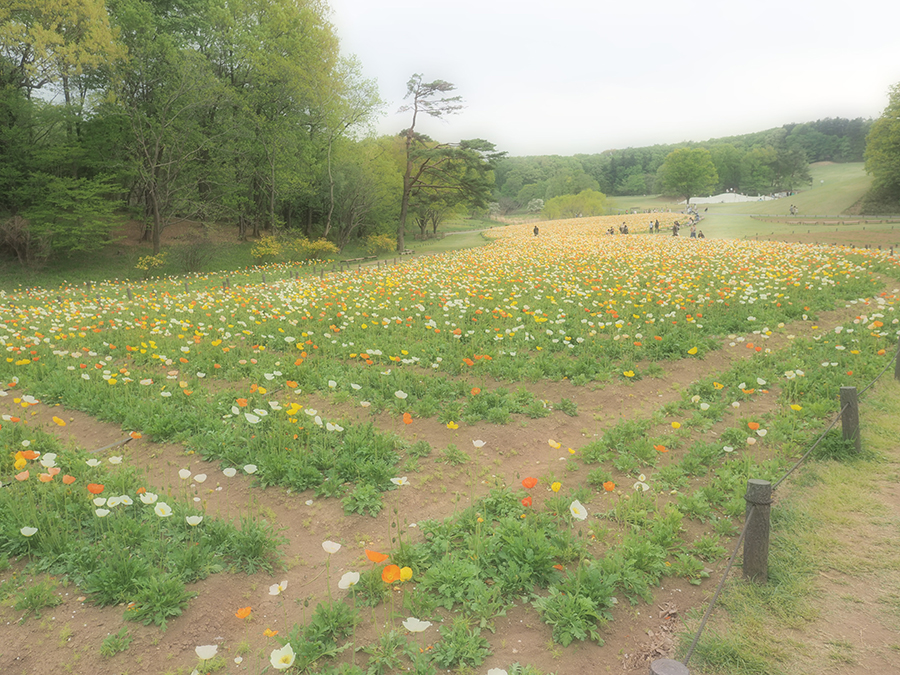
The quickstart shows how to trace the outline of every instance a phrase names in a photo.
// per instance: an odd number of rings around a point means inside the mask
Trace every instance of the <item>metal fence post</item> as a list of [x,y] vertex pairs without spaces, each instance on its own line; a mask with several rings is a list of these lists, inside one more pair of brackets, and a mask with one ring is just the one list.
[[745,513],[746,531],[743,552],[743,577],[764,584],[767,580],[772,486],[769,481],[758,479],[749,479],[747,483],[747,491],[745,497],[747,503]]
[[859,415],[857,391],[855,387],[841,387],[840,392],[840,403],[842,411],[842,431],[843,439],[853,441],[855,450],[858,454],[861,450],[861,440],[859,432]]

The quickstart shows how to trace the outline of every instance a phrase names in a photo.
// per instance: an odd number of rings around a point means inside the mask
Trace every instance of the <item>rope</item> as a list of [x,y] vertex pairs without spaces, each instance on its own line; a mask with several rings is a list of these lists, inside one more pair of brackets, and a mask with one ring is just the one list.
[[88,451],[92,453],[90,454],[95,454],[118,446],[126,444],[133,440],[133,437],[130,436],[122,440],[116,441],[110,444],[93,451]]
[[773,484],[772,488],[773,492],[790,474],[800,466],[837,423],[841,418],[844,412],[850,405],[843,407],[831,423],[815,442],[797,462],[776,482]]
[[[756,509],[756,504],[750,504],[750,508],[731,557],[723,573],[715,592],[699,625],[689,649],[682,663],[686,667],[694,652],[697,644],[712,611],[721,593],[745,537],[748,526]],[[829,425],[812,445],[796,463],[776,482],[772,486],[772,492],[805,461],[812,452],[816,448],[842,417],[849,405],[845,405]],[[873,386],[896,360],[900,354],[900,344],[898,349],[879,374],[858,393],[863,393]]]
[[756,504],[751,504],[741,532],[738,539],[731,557],[726,567],[719,584],[702,619],[689,649],[682,663],[683,665],[687,666],[714,606],[719,597],[729,573],[735,562],[738,552],[740,549],[748,527],[756,508]]

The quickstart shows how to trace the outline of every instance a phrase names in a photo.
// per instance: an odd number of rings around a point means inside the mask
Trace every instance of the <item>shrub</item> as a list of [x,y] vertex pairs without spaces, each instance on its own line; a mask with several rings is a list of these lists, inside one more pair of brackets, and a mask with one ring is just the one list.
[[272,235],[265,235],[251,248],[251,256],[259,262],[267,262],[274,261],[283,255],[283,247],[281,241],[276,237]]
[[385,234],[378,234],[367,237],[365,241],[365,250],[371,255],[377,255],[395,250],[396,241],[392,236]]

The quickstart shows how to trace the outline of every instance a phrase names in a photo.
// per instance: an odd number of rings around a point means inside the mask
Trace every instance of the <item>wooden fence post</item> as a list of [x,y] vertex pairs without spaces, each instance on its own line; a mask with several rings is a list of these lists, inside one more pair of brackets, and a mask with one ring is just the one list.
[[898,355],[895,361],[895,368],[894,375],[896,380],[900,380],[900,339],[898,339],[898,345],[897,349],[898,351]]
[[853,441],[855,450],[858,454],[861,450],[861,440],[859,430],[859,416],[857,391],[855,387],[841,387],[840,392],[840,403],[842,411],[842,431],[843,439]]
[[746,527],[743,549],[743,577],[764,584],[767,580],[771,501],[772,487],[769,481],[758,479],[749,479],[747,484],[745,520],[750,519]]
[[650,675],[689,675],[689,671],[687,667],[680,662],[670,659],[656,659],[650,665]]

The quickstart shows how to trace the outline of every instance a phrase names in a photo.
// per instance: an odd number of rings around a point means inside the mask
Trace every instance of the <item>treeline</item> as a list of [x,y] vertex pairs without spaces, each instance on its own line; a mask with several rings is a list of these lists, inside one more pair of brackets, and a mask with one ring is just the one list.
[[796,189],[809,180],[808,164],[817,161],[860,162],[864,159],[866,137],[873,121],[864,119],[826,118],[815,122],[791,124],[761,132],[715,139],[700,143],[685,143],[613,150],[593,155],[512,157],[505,159],[497,165],[495,197],[501,211],[527,208],[537,200],[548,201],[563,195],[577,194],[584,190],[593,190],[609,195],[636,195],[652,194],[660,192],[659,169],[671,151],[681,148],[706,148],[711,154],[719,179],[715,192],[731,190],[752,194]]
[[112,227],[129,215],[145,224],[145,236],[158,251],[163,228],[182,219],[233,224],[237,237],[257,235],[263,230],[292,230],[311,239],[327,238],[341,248],[353,238],[380,232],[396,233],[407,160],[403,137],[371,138],[365,133],[382,105],[374,82],[363,78],[357,61],[341,55],[326,3],[317,0],[43,0],[5,0],[0,11],[0,246],[26,263],[64,252],[102,247]]

